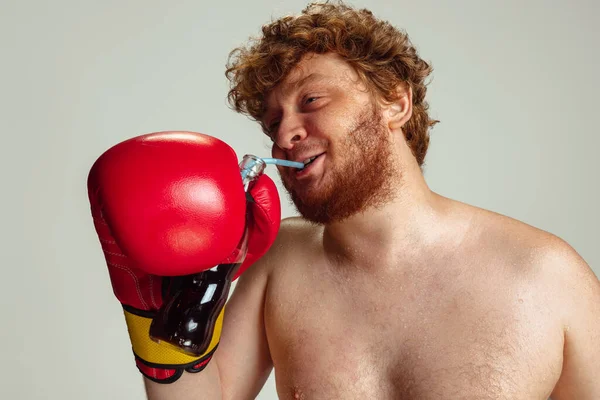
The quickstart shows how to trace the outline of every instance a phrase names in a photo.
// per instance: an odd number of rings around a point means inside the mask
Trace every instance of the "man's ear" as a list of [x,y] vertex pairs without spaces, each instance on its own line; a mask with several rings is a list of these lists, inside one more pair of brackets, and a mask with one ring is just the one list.
[[412,115],[412,90],[409,84],[403,82],[396,87],[396,99],[387,106],[387,114],[388,126],[390,130],[394,130],[402,128],[411,117]]

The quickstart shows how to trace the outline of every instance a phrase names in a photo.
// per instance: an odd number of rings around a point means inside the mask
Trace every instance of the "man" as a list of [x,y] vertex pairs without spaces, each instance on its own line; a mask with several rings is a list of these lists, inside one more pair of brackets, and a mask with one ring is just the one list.
[[228,304],[219,347],[204,370],[165,385],[145,380],[149,399],[250,399],[256,397],[274,366],[278,394],[281,399],[547,399],[600,399],[600,283],[589,267],[568,244],[557,237],[507,217],[451,200],[429,190],[421,171],[433,122],[428,116],[424,82],[432,69],[419,57],[406,35],[364,10],[356,10],[342,4],[312,4],[300,16],[282,18],[263,28],[263,37],[248,48],[235,51],[227,72],[232,84],[230,99],[236,109],[256,119],[273,141],[273,157],[306,163],[302,171],[280,168],[281,179],[302,216],[283,220],[277,239],[267,254],[242,276]]

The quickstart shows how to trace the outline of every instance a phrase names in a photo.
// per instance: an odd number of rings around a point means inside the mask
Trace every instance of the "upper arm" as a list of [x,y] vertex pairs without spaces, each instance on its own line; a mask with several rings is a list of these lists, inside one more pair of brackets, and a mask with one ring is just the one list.
[[265,335],[262,312],[267,281],[268,253],[243,273],[238,280],[234,282],[235,287],[229,300],[225,305],[223,325],[218,346],[212,359],[204,369],[197,373],[185,373],[173,384],[159,384],[144,378],[148,400],[177,399],[254,399],[267,379],[272,367]]
[[552,394],[552,400],[578,399],[582,400],[600,399],[600,282],[586,262],[569,246],[563,242],[558,247],[558,251],[554,258],[559,271],[557,275],[558,289],[563,292],[557,294],[563,302],[564,328],[563,366],[561,375]]
[[220,343],[215,353],[220,374],[221,384],[224,399],[254,399],[260,391],[269,376],[273,366],[267,339],[264,316],[265,300],[270,275],[285,254],[287,247],[286,243],[291,233],[298,224],[298,219],[293,217],[282,220],[279,232],[275,241],[268,252],[241,275],[225,308],[224,320]]
[[241,275],[225,308],[223,327],[219,346],[215,353],[220,375],[223,399],[254,399],[264,384],[272,369],[272,364],[265,332],[263,311],[264,307],[264,300],[268,277],[268,266],[270,257],[269,252]]
[[266,283],[266,274],[260,260],[244,272],[237,281],[237,285],[225,307],[223,325],[219,344],[212,359],[204,369],[197,373],[185,373],[174,383],[165,385],[156,383],[144,378],[148,400],[177,399],[198,399],[202,398],[219,399],[254,399],[264,384],[272,368],[264,330],[262,313]]
[[212,359],[204,370],[198,373],[185,373],[175,384],[163,385],[146,380],[148,399],[190,399],[195,398],[236,399],[254,399],[264,385],[273,367],[266,335],[264,320],[264,310],[265,298],[270,275],[277,261],[283,256],[282,252],[286,249],[285,241],[293,218],[283,220],[276,240],[267,253],[250,267],[235,281],[231,296],[225,306],[223,324],[219,345]]

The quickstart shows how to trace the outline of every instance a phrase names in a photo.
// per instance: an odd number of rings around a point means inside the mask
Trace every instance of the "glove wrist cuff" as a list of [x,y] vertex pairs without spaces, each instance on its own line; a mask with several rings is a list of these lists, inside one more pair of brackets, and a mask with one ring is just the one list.
[[219,316],[216,326],[218,335],[214,335],[213,339],[204,354],[198,357],[185,354],[170,345],[160,344],[152,340],[149,335],[150,327],[155,312],[140,310],[124,305],[124,314],[137,366],[142,374],[153,381],[161,383],[171,383],[177,380],[185,370],[189,372],[199,372],[207,365],[218,345],[223,317],[223,310]]

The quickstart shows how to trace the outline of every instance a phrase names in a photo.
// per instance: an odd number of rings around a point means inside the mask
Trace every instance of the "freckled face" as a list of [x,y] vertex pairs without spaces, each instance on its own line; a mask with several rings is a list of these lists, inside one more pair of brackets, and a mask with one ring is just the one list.
[[302,171],[290,168],[278,168],[283,183],[298,210],[306,219],[319,223],[326,223],[342,220],[369,207],[382,204],[391,198],[391,180],[396,171],[392,156],[389,132],[383,121],[379,107],[350,65],[334,54],[307,56],[296,68],[267,98],[267,111],[263,119],[273,143],[272,157],[301,161],[318,156]]

